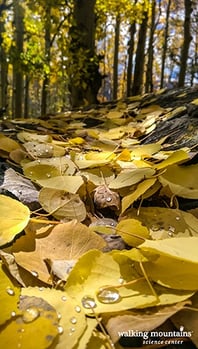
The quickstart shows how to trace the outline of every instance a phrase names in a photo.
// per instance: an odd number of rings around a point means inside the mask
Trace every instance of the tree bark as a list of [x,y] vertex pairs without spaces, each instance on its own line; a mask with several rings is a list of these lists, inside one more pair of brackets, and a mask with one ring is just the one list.
[[[2,45],[2,35],[5,30],[4,25],[4,23],[0,21],[0,107],[2,108],[6,108],[7,104],[8,104],[7,99],[8,78],[8,64],[6,60],[6,54],[4,49]],[[1,10],[0,12],[0,17],[1,15]]]
[[161,90],[164,86],[164,80],[165,64],[167,52],[168,43],[169,31],[169,22],[170,12],[171,0],[168,0],[167,8],[166,13],[165,29],[164,34],[164,41],[162,51],[162,58],[161,71],[160,86]]
[[119,55],[119,45],[120,27],[120,15],[118,14],[116,18],[115,31],[114,48],[114,53],[113,70],[113,99],[117,99],[118,85],[118,73]]
[[99,57],[97,57],[95,50],[95,29],[96,23],[95,12],[94,12],[96,0],[74,0],[73,20],[73,24],[69,32],[70,39],[69,48],[69,59],[68,70],[70,85],[71,103],[72,107],[78,107],[87,104],[97,103],[97,94],[100,87],[102,79],[99,70]]
[[192,9],[192,1],[190,0],[184,0],[185,7],[185,11],[184,30],[184,36],[183,47],[181,53],[181,58],[180,63],[181,61],[180,70],[178,83],[178,87],[183,87],[185,82],[185,78],[186,70],[187,66],[188,54],[190,43],[191,39],[192,41],[191,32],[191,18],[190,20]]
[[133,81],[132,90],[132,95],[137,95],[142,93],[143,89],[144,68],[145,54],[145,50],[146,34],[147,30],[148,14],[149,13],[145,12],[144,17],[140,26],[139,33],[137,48],[136,53],[135,65]]
[[132,78],[133,62],[134,48],[135,40],[134,35],[135,37],[136,28],[136,24],[137,23],[133,22],[130,27],[130,37],[128,51],[128,57],[127,74],[127,97],[131,96],[131,86]]
[[23,97],[23,92],[24,88],[23,83],[23,73],[21,64],[21,60],[20,56],[23,51],[24,29],[24,22],[23,24],[24,16],[24,10],[22,6],[21,0],[16,0],[14,3],[14,12],[15,34],[15,39],[16,47],[13,64],[13,70],[14,92],[14,103],[13,116],[16,117],[22,117]]
[[[48,67],[50,66],[51,52],[51,4],[46,2],[46,10],[45,17],[46,15],[45,22],[45,54],[46,66]],[[47,112],[48,93],[49,85],[49,72],[44,71],[44,77],[42,86],[41,105],[41,116],[46,116]]]
[[146,93],[153,92],[153,61],[154,51],[153,44],[154,46],[153,39],[154,41],[155,23],[155,18],[156,4],[156,0],[152,0],[152,10],[151,19],[150,34],[149,39],[148,56],[148,60],[146,74],[146,78],[145,91]]

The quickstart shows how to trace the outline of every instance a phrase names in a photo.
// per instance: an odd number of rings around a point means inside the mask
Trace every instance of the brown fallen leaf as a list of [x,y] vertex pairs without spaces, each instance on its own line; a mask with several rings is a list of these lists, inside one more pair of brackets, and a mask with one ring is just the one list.
[[34,225],[29,224],[26,230],[26,235],[18,239],[14,244],[12,248],[12,251],[18,264],[29,271],[39,279],[47,283],[51,284],[50,275],[45,262],[46,258],[52,261],[59,260],[76,260],[85,252],[92,249],[103,249],[106,245],[103,239],[83,224],[77,222],[74,220],[67,223],[59,224],[56,227],[43,232]]
[[186,304],[189,304],[189,301],[184,301],[171,306],[154,307],[149,309],[145,313],[145,310],[126,311],[118,314],[104,315],[102,317],[106,328],[114,343],[115,343],[120,339],[119,333],[123,333],[130,330],[137,331],[150,331],[161,325],[163,323],[174,314],[178,312],[183,309]]

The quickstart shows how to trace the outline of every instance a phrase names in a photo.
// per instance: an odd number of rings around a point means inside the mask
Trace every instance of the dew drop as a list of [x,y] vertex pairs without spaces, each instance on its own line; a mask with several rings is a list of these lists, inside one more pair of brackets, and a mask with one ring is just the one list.
[[107,202],[111,202],[112,200],[112,198],[111,197],[107,197],[106,200]]
[[38,278],[39,275],[37,271],[31,271],[31,273],[33,276]]
[[11,296],[14,296],[15,294],[14,290],[12,288],[8,287],[6,290],[7,294]]
[[75,331],[75,328],[73,326],[71,329],[70,327],[70,331],[69,333],[70,337]]
[[59,334],[63,334],[64,330],[62,326],[58,326],[58,332]]
[[46,174],[47,178],[50,178],[51,176],[52,175],[48,173]]
[[124,282],[124,280],[121,276],[118,281],[120,283],[118,284],[123,284]]
[[115,288],[111,287],[112,288],[104,288],[100,289],[98,293],[97,292],[97,297],[98,299],[101,303],[110,304],[118,302],[121,300],[121,297],[119,293]]
[[95,299],[90,296],[84,296],[81,301],[84,308],[89,309],[95,308],[97,306],[95,300]]
[[23,333],[25,330],[24,328],[19,328],[17,332]]
[[27,308],[24,312],[23,317],[22,317],[24,322],[27,323],[32,322],[40,316],[40,314],[39,310],[35,307],[29,307],[31,308]]
[[173,237],[174,236],[173,232],[169,231],[168,234],[168,236]]
[[174,233],[175,231],[175,227],[171,226],[170,225],[168,229],[169,231],[170,232]]
[[32,170],[31,172],[30,170],[29,175],[32,176],[33,174]]
[[67,300],[66,296],[62,296],[61,299],[61,300],[65,302]]
[[12,317],[15,317],[16,316],[16,312],[14,311],[12,311],[11,314]]
[[72,324],[76,324],[77,323],[77,319],[74,317],[73,316],[70,320],[70,321]]
[[43,291],[44,288],[43,287],[39,287],[39,290],[42,291]]
[[159,226],[157,225],[152,225],[151,228],[152,231],[158,231],[159,230]]
[[82,312],[81,311],[81,307],[77,305],[75,308],[75,311],[78,313]]
[[62,317],[61,313],[58,312],[57,315],[58,319],[60,320]]

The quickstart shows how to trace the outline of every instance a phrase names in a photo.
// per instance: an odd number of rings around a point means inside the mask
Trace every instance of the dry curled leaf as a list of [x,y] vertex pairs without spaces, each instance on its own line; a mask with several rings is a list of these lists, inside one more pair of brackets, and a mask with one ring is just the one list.
[[109,207],[113,209],[119,209],[120,207],[120,198],[118,193],[110,190],[106,185],[101,185],[97,187],[94,192],[94,202],[97,208],[99,209],[103,209]]

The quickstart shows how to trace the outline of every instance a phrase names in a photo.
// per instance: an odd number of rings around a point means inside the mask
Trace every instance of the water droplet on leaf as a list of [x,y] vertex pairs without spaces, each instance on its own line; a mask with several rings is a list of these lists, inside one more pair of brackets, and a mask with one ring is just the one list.
[[16,312],[14,311],[12,311],[11,314],[12,317],[15,317],[16,316]]
[[11,296],[14,296],[15,294],[14,290],[12,288],[8,287],[6,290],[7,294]]
[[112,288],[108,287],[110,288],[104,288],[100,289],[97,295],[98,300],[102,303],[109,304],[115,303],[121,300],[121,297],[119,293],[115,288],[111,287]]
[[27,323],[32,322],[40,316],[40,314],[39,310],[35,307],[29,307],[31,308],[27,308],[24,312],[23,317],[22,317],[24,322]]
[[169,231],[170,232],[174,233],[175,231],[175,227],[171,226],[170,225],[168,229]]
[[62,296],[61,299],[62,301],[66,301],[67,300],[66,296]]
[[70,320],[70,321],[72,324],[76,324],[77,323],[77,319],[74,317],[73,316]]
[[61,313],[58,312],[57,315],[58,319],[60,320],[62,317]]
[[119,284],[123,284],[124,282],[124,280],[121,276],[118,281],[119,281]]
[[89,309],[95,308],[97,306],[95,300],[95,299],[90,296],[84,296],[81,301],[84,308]]
[[112,198],[111,197],[107,197],[106,200],[107,202],[111,202],[112,200]]
[[73,326],[71,329],[70,327],[70,331],[69,335],[71,335],[75,332],[75,328]]
[[39,275],[37,271],[31,271],[31,273],[33,276],[38,278]]
[[176,220],[179,221],[180,219],[180,217],[178,216],[176,216]]
[[157,231],[161,228],[157,225],[152,225],[151,228],[152,231]]
[[64,330],[62,326],[58,326],[58,332],[59,334],[63,334]]
[[81,307],[77,305],[75,308],[75,311],[78,313],[82,312],[81,311]]

